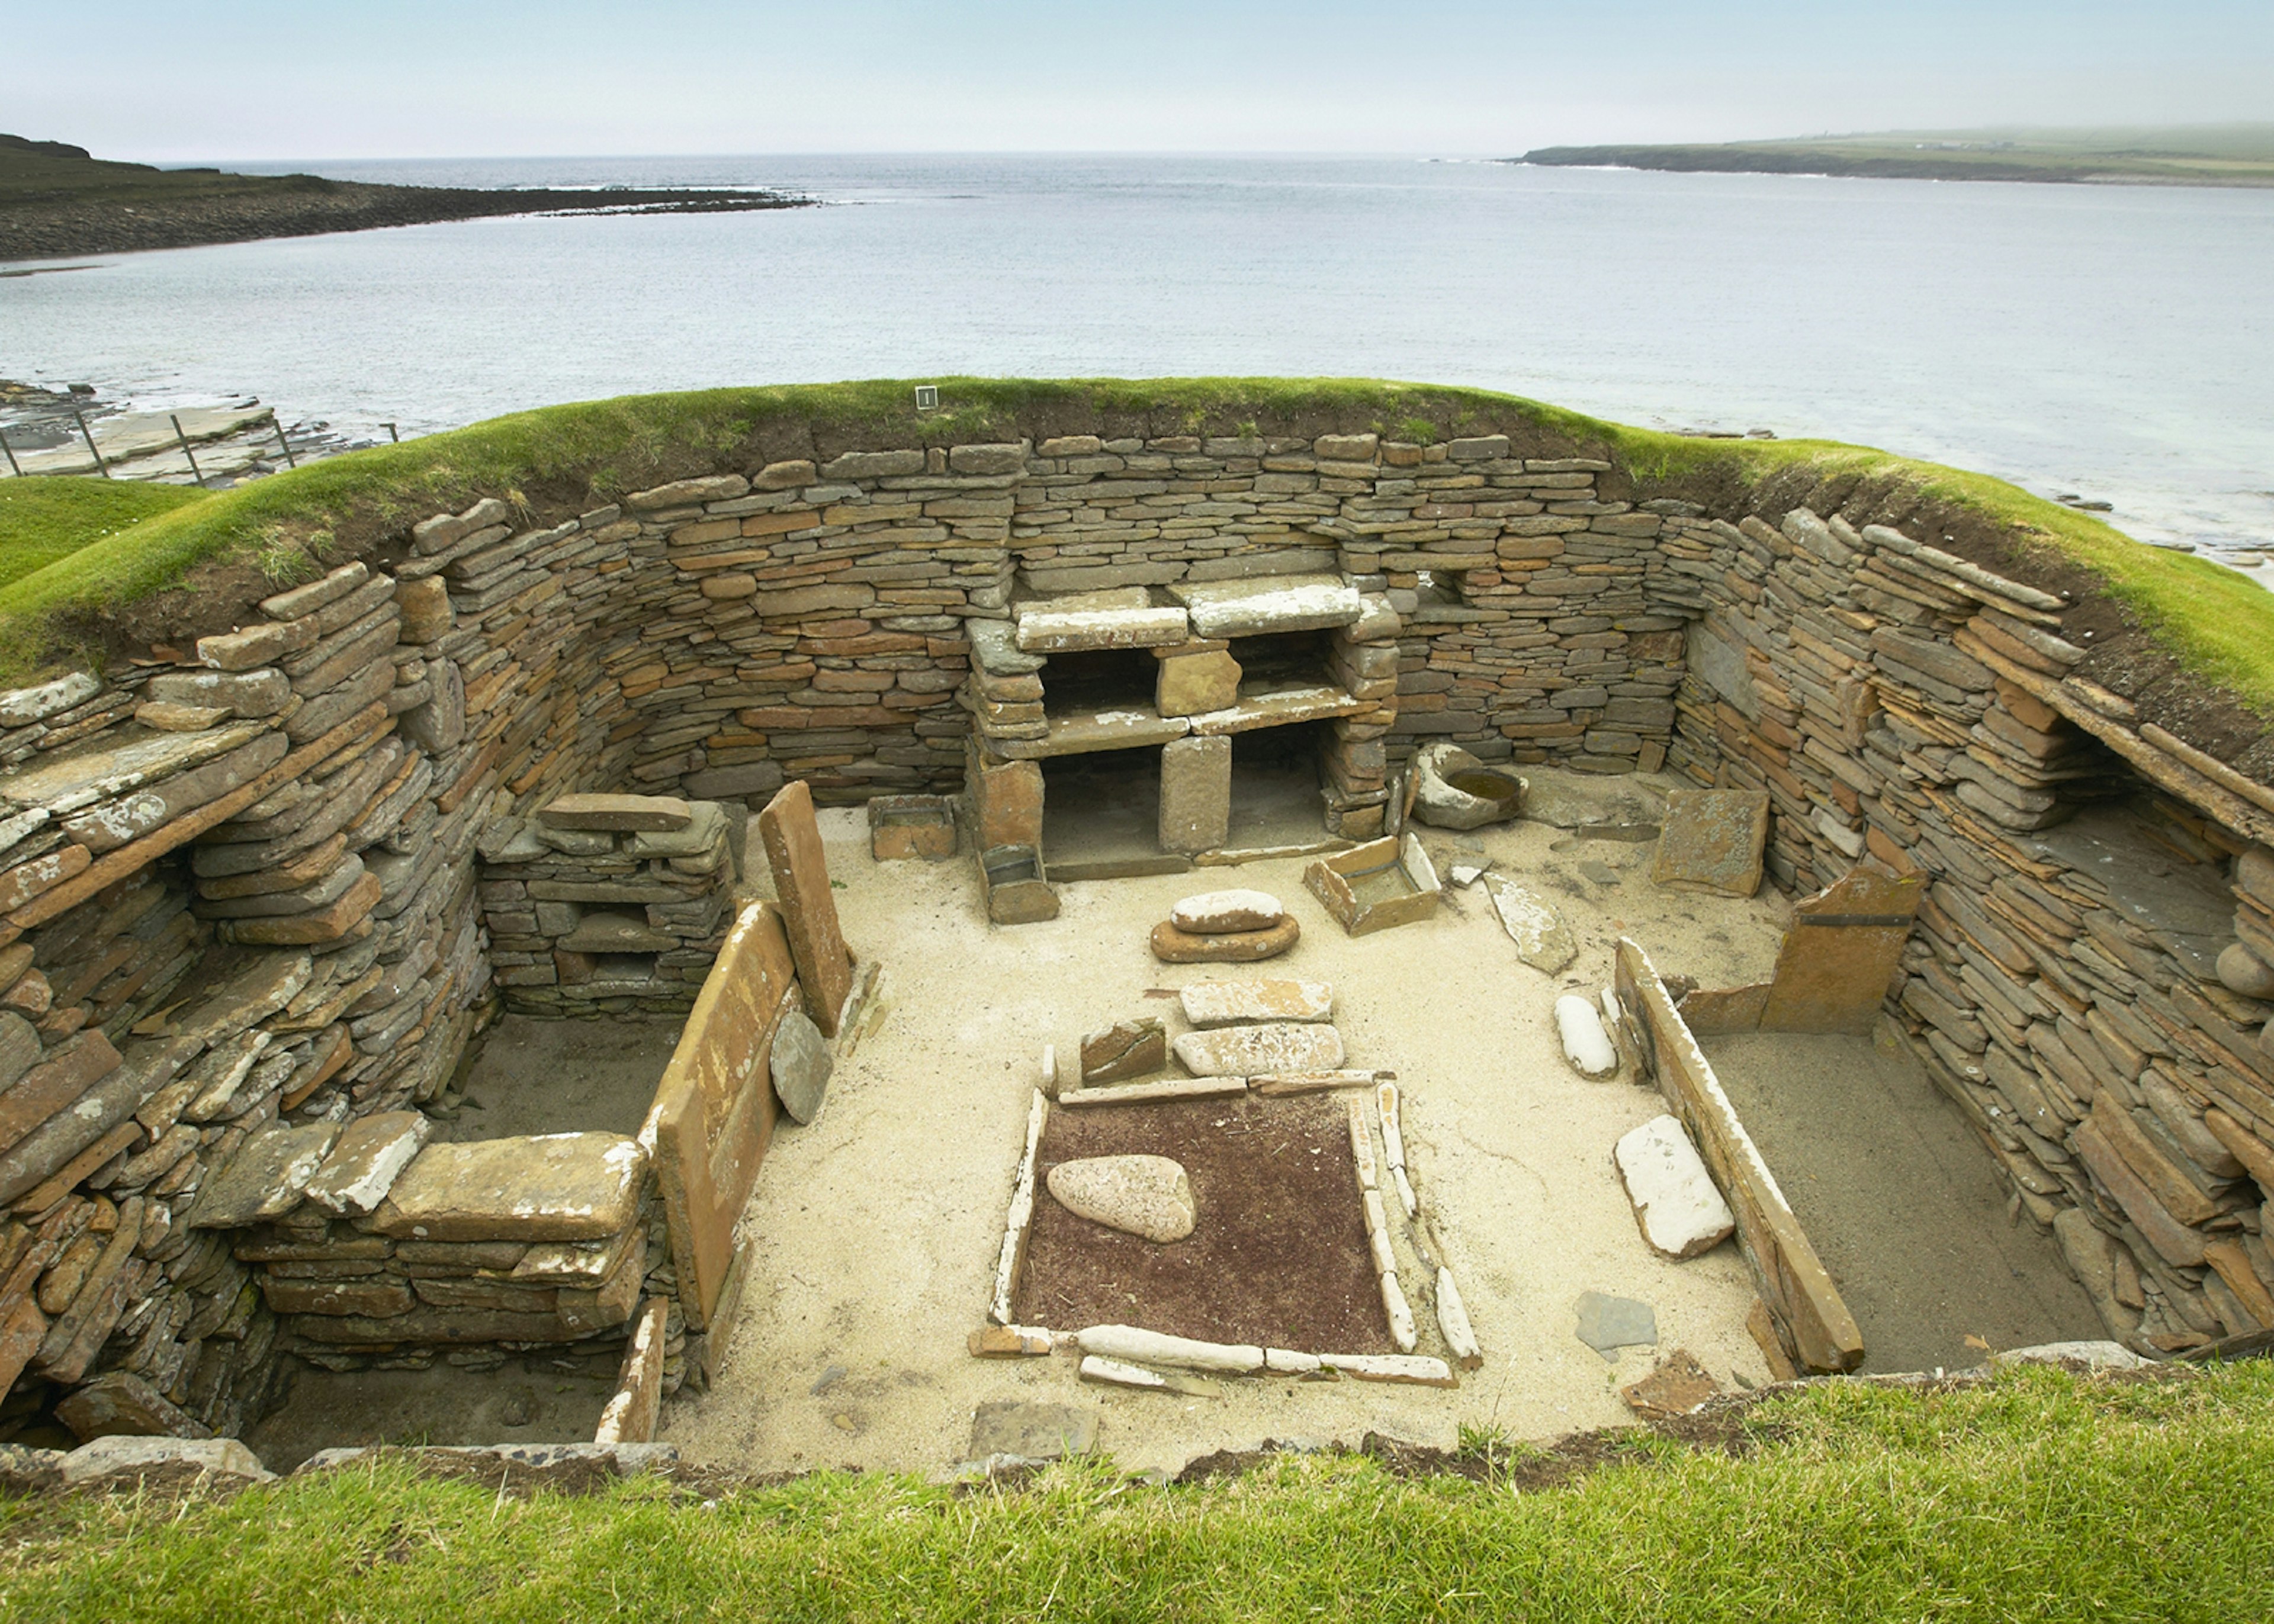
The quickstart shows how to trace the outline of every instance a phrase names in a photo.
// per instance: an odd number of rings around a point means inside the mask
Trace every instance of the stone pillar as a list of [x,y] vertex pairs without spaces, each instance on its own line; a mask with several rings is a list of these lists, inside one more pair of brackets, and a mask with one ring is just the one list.
[[1159,842],[1164,851],[1191,855],[1221,846],[1229,835],[1232,740],[1224,736],[1177,739],[1163,747],[1159,828]]
[[990,761],[975,750],[969,756],[969,784],[981,853],[1003,846],[1021,846],[1039,850],[1043,838],[1043,782],[1041,766],[1034,761]]

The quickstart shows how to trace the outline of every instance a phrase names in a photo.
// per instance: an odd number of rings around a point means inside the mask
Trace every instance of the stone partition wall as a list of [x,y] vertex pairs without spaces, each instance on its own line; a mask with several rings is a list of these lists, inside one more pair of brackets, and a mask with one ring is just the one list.
[[[0,697],[0,1433],[107,1376],[158,1426],[237,1431],[268,1402],[282,1312],[316,1312],[281,1264],[479,1269],[328,1214],[323,1237],[373,1256],[261,1258],[257,1239],[320,1221],[289,1203],[233,1231],[199,1223],[196,1205],[275,1126],[322,1131],[436,1104],[502,989],[531,1010],[639,1009],[640,994],[577,981],[588,913],[537,915],[536,869],[559,859],[676,867],[679,914],[606,923],[674,941],[657,1009],[681,1010],[726,923],[710,815],[692,849],[571,853],[529,836],[529,819],[563,793],[626,791],[720,804],[727,822],[794,778],[827,804],[974,789],[975,830],[1040,839],[1039,772],[1007,751],[1037,700],[1016,671],[980,659],[1037,599],[1137,589],[1165,604],[1216,584],[1331,575],[1366,604],[1329,637],[1329,816],[1355,836],[1417,745],[1445,738],[1483,757],[1615,772],[1669,765],[1699,781],[1767,788],[1775,804],[1768,869],[1788,889],[1819,885],[1865,857],[1933,877],[1890,1014],[1984,1132],[2035,1219],[2054,1224],[2113,1325],[2166,1348],[2274,1320],[2260,1202],[2274,1175],[2274,1067],[2259,1037],[2274,1004],[2274,793],[2130,715],[2123,699],[2072,677],[2059,600],[1878,527],[1653,493],[1586,447],[1540,428],[1419,443],[1371,433],[1069,436],[950,446],[838,445],[542,510],[501,492],[397,530],[361,560],[263,601],[261,621]],[[488,1281],[517,1313],[564,1283]]]

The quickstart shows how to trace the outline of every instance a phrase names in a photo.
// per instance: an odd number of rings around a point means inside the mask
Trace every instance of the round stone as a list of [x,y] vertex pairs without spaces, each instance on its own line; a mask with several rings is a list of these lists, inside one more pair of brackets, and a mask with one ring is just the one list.
[[1450,743],[1441,742],[1419,752],[1412,765],[1417,785],[1412,814],[1418,821],[1439,828],[1463,831],[1517,816],[1525,784],[1524,779],[1486,767],[1475,756]]
[[1192,934],[1220,934],[1265,929],[1276,925],[1284,915],[1284,909],[1276,898],[1256,890],[1227,890],[1186,897],[1173,906],[1169,922],[1178,930]]
[[1208,934],[1185,932],[1168,921],[1156,926],[1151,934],[1151,949],[1156,959],[1165,963],[1218,963],[1253,962],[1272,958],[1289,951],[1299,938],[1299,923],[1290,915],[1266,929]]
[[2274,970],[2241,942],[2229,944],[2219,954],[2215,966],[2219,981],[2230,990],[2240,996],[2259,1000],[2274,999]]
[[1125,1154],[1079,1159],[1062,1162],[1048,1170],[1046,1184],[1054,1199],[1077,1215],[1157,1243],[1171,1243],[1192,1233],[1196,1217],[1193,1194],[1186,1169],[1171,1158],[1148,1154]]

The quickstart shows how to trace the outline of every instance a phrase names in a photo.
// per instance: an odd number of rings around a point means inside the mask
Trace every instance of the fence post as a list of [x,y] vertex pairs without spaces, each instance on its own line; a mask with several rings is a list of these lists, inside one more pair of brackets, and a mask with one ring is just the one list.
[[180,446],[184,452],[194,478],[200,488],[205,487],[205,483],[178,417],[177,414],[169,413],[169,419],[176,429]]
[[71,408],[90,452],[102,477],[107,479],[112,477],[108,466],[96,446],[80,410],[74,402]]
[[297,469],[297,460],[294,456],[279,418],[272,410],[271,417],[272,426],[288,461],[288,467]]
[[11,447],[7,442],[4,431],[0,431],[0,452],[4,452],[6,458],[13,477],[24,477]]

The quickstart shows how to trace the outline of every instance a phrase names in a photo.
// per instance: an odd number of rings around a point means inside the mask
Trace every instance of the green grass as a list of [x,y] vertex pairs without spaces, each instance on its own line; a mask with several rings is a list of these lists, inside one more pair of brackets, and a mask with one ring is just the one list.
[[36,477],[0,480],[0,588],[75,553],[88,545],[155,515],[197,502],[204,493],[186,487],[93,477]]
[[943,378],[941,410],[916,414],[910,381],[883,380],[644,395],[546,408],[312,463],[159,515],[0,588],[0,683],[19,681],[94,656],[70,627],[176,583],[207,560],[251,559],[280,581],[323,561],[333,533],[354,523],[396,527],[488,493],[546,504],[594,500],[687,474],[748,468],[770,457],[886,445],[943,444],[1081,432],[1149,434],[1371,431],[1409,440],[1496,432],[1542,431],[1613,459],[1635,475],[1645,496],[1703,484],[1748,486],[1772,477],[1857,477],[1908,485],[1994,520],[2025,545],[2044,547],[2093,571],[2156,638],[2193,672],[2274,718],[2274,598],[2248,578],[2205,560],[2136,544],[2105,523],[1986,477],[1837,442],[1697,440],[1634,429],[1497,392],[1362,380],[1212,379],[1031,380]]
[[0,1611],[12,1620],[293,1619],[476,1620],[591,1619],[1133,1620],[1481,1619],[1731,1620],[2233,1620],[2274,1615],[2274,1365],[2257,1361],[2178,1380],[2128,1384],[2032,1369],[1941,1396],[1833,1382],[1762,1405],[1750,1420],[1758,1447],[1743,1460],[1640,1437],[1625,1456],[1571,1484],[1532,1492],[1450,1477],[1397,1479],[1361,1457],[1282,1457],[1246,1478],[1190,1488],[1149,1488],[1098,1464],[1054,1468],[1027,1489],[960,1495],[902,1477],[826,1476],[701,1500],[657,1480],[629,1482],[591,1499],[508,1497],[477,1483],[421,1480],[397,1462],[287,1482],[221,1502],[124,1496],[0,1505]]

